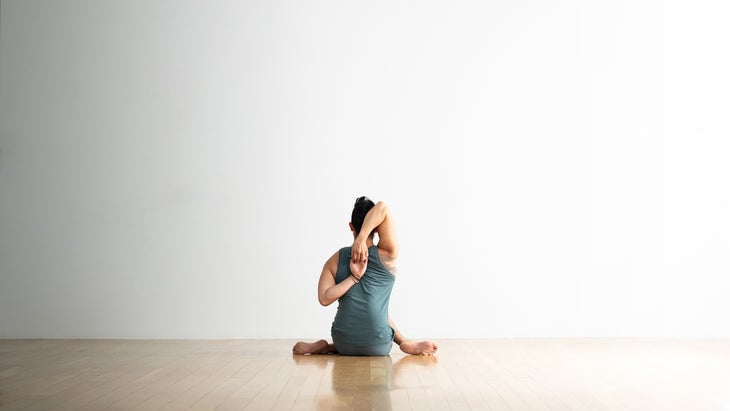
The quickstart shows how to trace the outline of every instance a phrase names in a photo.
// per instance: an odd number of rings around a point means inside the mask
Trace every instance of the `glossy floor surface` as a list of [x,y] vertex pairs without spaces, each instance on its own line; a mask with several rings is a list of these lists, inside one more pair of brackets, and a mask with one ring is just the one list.
[[0,340],[0,409],[39,410],[167,410],[194,409],[315,410],[320,409],[411,410],[730,410],[730,340],[614,339],[491,339],[483,340],[441,340],[437,357],[406,356],[395,347],[387,357],[295,356],[290,353],[294,340]]

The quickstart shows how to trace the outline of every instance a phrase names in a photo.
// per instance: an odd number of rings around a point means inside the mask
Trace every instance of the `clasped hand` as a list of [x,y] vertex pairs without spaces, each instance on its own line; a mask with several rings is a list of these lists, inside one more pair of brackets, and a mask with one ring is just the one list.
[[367,261],[356,261],[351,259],[350,262],[350,270],[353,276],[359,281],[365,273],[365,272],[367,268]]
[[367,241],[360,238],[361,237],[356,237],[351,248],[350,272],[359,280],[364,274],[367,267],[368,253]]
[[357,237],[354,241],[351,250],[351,256],[352,260],[357,261],[367,261],[368,257],[368,252],[367,241]]

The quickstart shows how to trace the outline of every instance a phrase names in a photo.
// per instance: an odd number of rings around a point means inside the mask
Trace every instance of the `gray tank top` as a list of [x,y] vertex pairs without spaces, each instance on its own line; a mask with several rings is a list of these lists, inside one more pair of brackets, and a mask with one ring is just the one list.
[[[388,322],[388,309],[390,296],[395,280],[395,276],[387,270],[380,260],[377,246],[371,246],[369,250],[368,266],[359,283],[354,285],[339,299],[338,308],[331,330],[333,340],[353,345],[365,347],[393,341],[393,332]],[[339,283],[347,279],[351,274],[349,267],[351,256],[351,247],[345,247],[339,250],[339,259],[335,282]]]

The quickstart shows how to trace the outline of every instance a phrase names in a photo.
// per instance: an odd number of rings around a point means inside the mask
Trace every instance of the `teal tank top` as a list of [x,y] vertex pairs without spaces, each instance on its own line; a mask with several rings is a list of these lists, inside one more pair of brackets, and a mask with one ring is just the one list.
[[[388,309],[390,296],[395,280],[395,276],[387,270],[380,260],[377,246],[371,246],[369,250],[368,264],[365,273],[359,282],[351,287],[339,300],[337,312],[331,328],[333,341],[364,347],[393,342],[393,332],[388,322]],[[351,247],[345,247],[339,250],[339,259],[335,282],[339,283],[347,279],[351,274],[349,266],[351,255]]]

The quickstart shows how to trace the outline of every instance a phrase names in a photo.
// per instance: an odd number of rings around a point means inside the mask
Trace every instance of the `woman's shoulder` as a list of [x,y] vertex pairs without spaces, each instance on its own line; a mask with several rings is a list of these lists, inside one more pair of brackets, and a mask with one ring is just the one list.
[[389,251],[385,250],[375,247],[375,250],[371,250],[370,254],[376,256],[377,256],[377,260],[383,268],[393,275],[395,275],[397,271],[396,263],[396,259],[391,257]]

